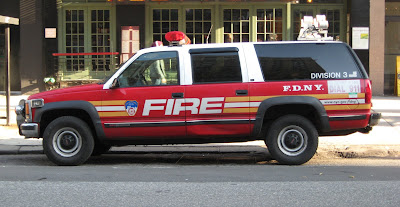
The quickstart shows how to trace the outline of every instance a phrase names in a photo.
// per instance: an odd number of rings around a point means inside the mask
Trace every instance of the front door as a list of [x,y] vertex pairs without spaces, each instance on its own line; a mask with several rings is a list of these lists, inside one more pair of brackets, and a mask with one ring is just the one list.
[[179,74],[178,53],[175,51],[167,51],[163,52],[155,52],[143,54],[134,61],[124,70],[118,78],[118,87],[113,89],[107,90],[102,103],[102,107],[99,113],[105,129],[106,136],[113,138],[142,138],[146,137],[151,138],[166,138],[171,137],[178,138],[186,135],[185,126],[185,113],[173,115],[172,108],[175,101],[183,98],[184,90],[184,86],[180,86]]

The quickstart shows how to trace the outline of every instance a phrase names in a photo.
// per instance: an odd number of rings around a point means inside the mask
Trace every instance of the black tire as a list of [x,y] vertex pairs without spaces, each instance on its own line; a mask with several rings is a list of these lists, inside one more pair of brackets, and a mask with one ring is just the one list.
[[104,144],[99,141],[96,140],[94,146],[93,152],[92,152],[91,156],[98,156],[105,153],[109,151],[109,149],[113,146],[105,144]]
[[310,160],[314,155],[318,147],[318,133],[315,127],[309,120],[302,116],[296,115],[286,115],[275,120],[269,128],[265,142],[272,157],[276,160],[281,164],[294,165],[300,165]]
[[94,140],[91,131],[89,127],[85,122],[78,118],[70,116],[63,116],[65,117],[60,117],[52,121],[46,128],[44,132],[43,139],[43,146],[44,152],[50,161],[58,165],[70,166],[79,165],[85,162],[89,158],[92,153],[94,146]]

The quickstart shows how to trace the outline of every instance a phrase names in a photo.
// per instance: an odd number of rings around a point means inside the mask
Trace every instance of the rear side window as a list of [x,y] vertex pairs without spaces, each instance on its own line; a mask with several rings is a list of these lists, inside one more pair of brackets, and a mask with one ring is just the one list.
[[263,74],[266,81],[285,80],[309,80],[332,79],[352,79],[361,78],[363,75],[360,70],[348,48],[343,44],[309,44],[262,44],[254,45]]
[[191,54],[192,66],[193,84],[210,83],[236,82],[242,82],[241,68],[240,65],[238,54],[237,52],[218,52],[214,53],[210,52],[211,53],[199,53]]

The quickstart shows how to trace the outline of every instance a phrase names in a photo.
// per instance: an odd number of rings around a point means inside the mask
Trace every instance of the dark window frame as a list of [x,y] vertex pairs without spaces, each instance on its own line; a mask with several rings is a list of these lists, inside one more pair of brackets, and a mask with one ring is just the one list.
[[[242,68],[240,60],[239,51],[239,49],[235,47],[229,47],[225,48],[214,48],[194,49],[190,49],[189,52],[191,56],[192,79],[192,85],[209,84],[232,83],[242,83],[243,81]],[[239,70],[235,72],[239,73],[233,75],[239,75],[235,78],[240,78],[240,80],[231,80],[228,81],[224,80],[218,81],[211,80],[213,81],[197,81],[196,78],[196,63],[194,63],[194,57],[199,56],[207,56],[205,55],[219,57],[225,56],[222,54],[227,54],[226,57],[230,56],[235,57],[236,57],[237,62],[235,68]],[[225,58],[224,61],[226,61]],[[225,64],[224,67],[226,67]]]

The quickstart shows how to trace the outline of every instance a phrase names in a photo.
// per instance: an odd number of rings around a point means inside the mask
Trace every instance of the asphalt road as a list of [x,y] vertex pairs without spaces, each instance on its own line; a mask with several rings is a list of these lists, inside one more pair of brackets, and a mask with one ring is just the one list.
[[181,159],[163,159],[159,156],[146,159],[138,159],[137,155],[113,154],[90,159],[87,164],[75,167],[61,167],[52,165],[44,155],[0,155],[0,206],[7,206],[400,206],[400,198],[397,194],[400,190],[400,160],[396,159],[385,160],[363,159],[336,159],[316,158],[301,166],[282,166],[270,161],[256,161],[233,159],[228,162],[218,163],[206,155],[204,159],[180,162]]

